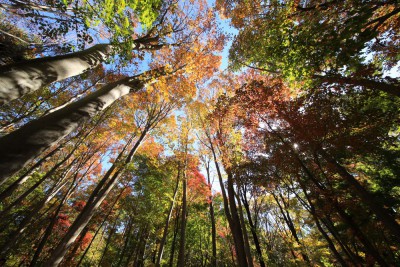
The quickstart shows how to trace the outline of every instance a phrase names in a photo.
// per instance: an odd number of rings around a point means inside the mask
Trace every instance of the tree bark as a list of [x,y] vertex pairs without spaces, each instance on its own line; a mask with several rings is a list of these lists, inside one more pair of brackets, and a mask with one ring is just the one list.
[[95,92],[65,107],[39,119],[31,122],[17,130],[5,136],[0,139],[0,182],[4,181],[15,172],[23,167],[42,153],[46,149],[54,145],[88,119],[94,116],[112,104],[116,100],[129,93],[139,91],[143,86],[153,78],[163,74],[162,68],[154,71],[148,71],[136,76],[122,79],[116,82],[107,85]]
[[234,237],[234,240],[236,244],[237,252],[236,250],[237,256],[237,260],[240,267],[248,266],[247,258],[246,257],[245,244],[244,244],[242,228],[235,201],[235,191],[233,185],[233,176],[230,170],[227,170],[227,185],[228,199],[229,205],[232,221],[231,230]]
[[11,65],[7,65],[0,68],[0,104],[6,103],[14,99],[22,97],[23,95],[37,90],[53,82],[62,80],[66,78],[78,75],[90,69],[94,68],[107,59],[111,54],[114,48],[109,44],[97,44],[89,49],[65,55],[59,56],[39,58],[26,61]]
[[[119,256],[119,260],[117,265],[118,267],[121,266],[125,255],[126,251],[131,239],[131,233],[133,225],[134,225],[133,220],[130,216],[129,220],[127,229],[126,227],[125,230],[125,238],[124,245]],[[102,262],[101,260],[98,266],[102,266],[101,263]],[[104,253],[102,258],[104,257],[105,253]]]
[[[17,206],[22,203],[23,200],[37,188],[47,179],[53,175],[56,171],[61,166],[73,155],[73,153],[77,147],[75,147],[66,157],[59,162],[54,165],[49,171],[34,184],[23,193],[14,200],[11,204],[4,208],[2,212],[0,212],[0,219],[4,218],[15,206]],[[66,166],[71,169],[73,165],[77,159],[74,159],[74,160]]]
[[[125,188],[123,188],[113,203],[110,209],[104,218],[100,225],[97,229],[91,240],[89,244],[86,248],[84,252],[76,266],[80,266],[82,262],[90,248],[93,242],[97,236],[103,226],[112,212],[114,208],[114,207],[119,200],[123,193]],[[120,209],[120,211],[116,217],[115,220],[117,221],[120,215],[121,211]]]
[[0,252],[0,257],[4,257],[11,248],[18,242],[19,238],[21,238],[22,234],[26,230],[28,225],[39,212],[61,189],[65,184],[67,184],[60,181],[61,186],[58,186],[58,184],[54,185],[50,190],[50,194],[42,200],[37,203],[38,204],[32,205],[32,206],[29,212],[24,218],[18,226],[16,230],[9,235],[5,244],[1,247]]
[[[116,184],[123,172],[123,168],[117,166],[121,163],[121,160],[127,147],[133,141],[133,135],[125,147],[121,152],[114,163],[104,176],[103,178],[98,184],[90,196],[85,206],[82,211],[75,220],[64,237],[63,238],[52,253],[46,265],[47,266],[58,266],[62,261],[70,246],[76,239],[93,216],[95,212],[106,197]],[[132,148],[124,162],[126,164],[130,162],[133,156],[146,135],[148,131],[143,131],[141,135]]]
[[179,184],[180,175],[180,171],[178,168],[178,172],[177,179],[174,191],[173,199],[170,205],[170,206],[166,220],[165,224],[162,238],[160,242],[158,254],[155,266],[160,266],[160,263],[163,255],[164,249],[164,247],[166,240],[168,232],[169,224],[172,214],[178,190]]
[[171,247],[170,257],[169,262],[169,266],[173,266],[174,257],[175,251],[175,247],[176,239],[179,229],[179,223],[181,207],[179,205],[179,209],[177,209],[176,213],[176,217],[174,227],[174,233],[172,242]]
[[[77,185],[76,180],[79,173],[79,171],[75,173],[75,174],[72,182],[66,193],[64,195],[54,214],[50,223],[47,227],[44,234],[43,235],[32,259],[29,266],[31,267],[36,266],[36,264],[43,249],[47,241],[50,236],[54,226],[56,224],[58,215],[62,208],[64,204],[70,196],[70,195],[76,187]],[[81,177],[85,177],[87,173],[90,169],[90,167],[89,167],[86,172]],[[78,180],[80,181],[79,182],[83,179],[82,178]]]
[[[303,246],[298,236],[294,225],[289,213],[287,209],[286,208],[288,207],[283,208],[280,202],[275,194],[272,194],[273,197],[278,206],[283,218],[287,225],[289,229],[291,234],[300,248],[302,257],[305,263],[306,262],[310,267],[311,265],[311,263],[308,256],[303,252]],[[280,195],[280,196],[283,202],[284,201],[282,195]]]
[[[59,56],[39,58],[26,61],[11,65],[7,65],[0,68],[0,105],[21,97],[26,94],[37,90],[53,82],[59,81],[67,78],[81,74],[88,70],[96,67],[101,63],[107,60],[118,47],[110,44],[98,44],[86,50]],[[154,41],[154,38],[148,38],[144,37],[134,41],[133,50],[152,49],[152,50],[159,49],[164,45],[152,45],[149,41]]]
[[180,236],[180,244],[179,248],[178,257],[177,267],[184,267],[185,265],[185,257],[186,233],[186,229],[187,209],[187,185],[186,168],[186,164],[185,164],[183,172],[183,178],[182,185],[183,183],[182,204],[182,213],[181,217]]
[[333,205],[339,214],[346,224],[350,226],[355,235],[360,241],[363,245],[364,247],[367,251],[367,255],[371,256],[378,262],[380,266],[389,266],[377,250],[364,234],[359,227],[354,221],[351,216],[344,211],[338,204],[336,201],[333,201]]
[[216,267],[217,265],[217,255],[216,238],[216,234],[215,217],[213,205],[212,191],[212,187],[210,177],[210,169],[209,162],[207,162],[206,167],[207,175],[207,179],[210,189],[209,207],[210,213],[211,227],[213,228],[211,229],[212,235],[212,254],[211,265],[212,267]]
[[248,261],[248,266],[253,267],[253,259],[251,254],[249,238],[248,237],[246,226],[243,214],[243,210],[240,198],[238,193],[235,193],[236,198],[238,205],[238,210],[240,221],[242,228],[243,233],[244,247],[246,253],[247,263]]
[[[350,185],[353,190],[358,196],[376,216],[378,221],[379,219],[385,227],[392,235],[396,240],[400,241],[400,226],[397,222],[394,217],[389,214],[388,210],[381,205],[379,205],[375,199],[374,195],[367,190],[357,181],[353,175],[352,175],[330,155],[322,148],[320,148],[315,152],[319,155],[329,164],[331,169],[338,174]],[[296,159],[309,178],[319,187],[321,187],[320,183],[316,180],[300,158],[298,154],[292,148],[284,139],[284,138],[274,131],[271,132],[278,137],[289,149],[296,158]]]
[[[381,256],[380,254],[364,234],[359,227],[354,221],[350,215],[346,213],[343,209],[339,204],[336,199],[330,198],[330,203],[339,215],[345,224],[346,223],[350,228],[354,234],[363,245],[366,250],[368,251],[368,255],[370,255],[382,266],[389,266],[386,262]],[[311,172],[296,153],[294,153],[298,162],[303,170],[307,176],[321,191],[326,193],[328,197],[330,194],[325,187],[321,186],[321,185]]]
[[140,240],[138,244],[138,252],[133,266],[136,267],[143,267],[144,265],[144,257],[147,240],[149,235],[149,231],[145,228],[141,235]]
[[[236,206],[234,199],[234,193],[233,196],[231,191],[229,194],[229,173],[228,176],[228,191],[229,199],[225,191],[225,187],[223,183],[222,176],[217,159],[214,147],[210,136],[208,136],[210,147],[213,157],[219,180],[221,191],[223,197],[224,211],[227,218],[230,229],[234,239],[234,244],[237,257],[236,258],[237,262],[240,267],[247,266],[246,253],[245,255],[243,244],[244,246],[243,236],[240,231],[240,235],[238,235],[237,229],[241,227],[237,225],[239,219],[237,215]],[[234,222],[232,208],[236,211],[236,222]],[[233,197],[233,208],[231,203]],[[232,188],[233,190],[233,183]]]
[[324,151],[321,148],[318,153],[329,163],[330,163],[335,171],[352,187],[357,194],[370,209],[370,210],[376,214],[378,220],[382,222],[386,229],[390,231],[393,237],[400,241],[400,225],[396,221],[394,217],[390,215],[388,211],[385,208],[378,204],[374,196],[369,192],[357,181],[353,175],[352,175],[342,166],[333,158]]
[[261,267],[265,267],[265,263],[264,262],[261,248],[257,233],[256,231],[257,231],[255,224],[253,222],[249,206],[246,195],[246,193],[244,190],[243,195],[243,204],[245,208],[248,220],[252,234],[254,242],[258,256],[258,259]]
[[65,146],[66,142],[65,142],[59,145],[58,146],[39,160],[27,170],[15,181],[5,189],[4,190],[0,195],[0,202],[4,202],[4,200],[8,197],[21,185],[26,182],[29,178],[28,174],[29,174],[34,170],[42,165],[47,159],[51,157]]

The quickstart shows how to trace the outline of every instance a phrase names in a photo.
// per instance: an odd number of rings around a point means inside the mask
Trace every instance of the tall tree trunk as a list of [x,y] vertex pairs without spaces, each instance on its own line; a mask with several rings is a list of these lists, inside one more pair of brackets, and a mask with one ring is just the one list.
[[66,262],[71,263],[73,263],[75,256],[77,256],[76,254],[81,246],[82,241],[83,241],[85,236],[89,231],[89,226],[87,225],[80,234],[78,239],[75,241],[71,250],[66,257]]
[[[341,265],[341,266],[345,267],[349,266],[338,251],[337,250],[332,240],[325,231],[322,227],[322,226],[319,219],[318,220],[317,214],[315,210],[315,208],[311,201],[308,198],[308,203],[310,206],[310,213],[311,213],[313,217],[317,227],[319,231],[328,243],[328,246],[334,255],[335,257]],[[307,198],[309,197],[306,194]]]
[[67,142],[64,142],[58,146],[50,152],[44,156],[34,164],[27,170],[15,181],[0,193],[0,202],[2,202],[8,197],[21,185],[26,182],[29,178],[29,174],[37,168],[41,166],[47,159],[51,157],[55,154],[65,146]]
[[300,181],[299,182],[300,186],[306,198],[306,201],[295,192],[294,193],[299,201],[300,202],[301,202],[304,207],[312,216],[317,227],[317,228],[327,242],[330,249],[334,255],[341,265],[345,267],[349,265],[347,263],[342,256],[338,251],[335,246],[332,240],[322,226],[318,214],[309,194],[304,184]]
[[227,187],[229,206],[232,219],[232,226],[231,230],[234,237],[234,240],[236,244],[237,261],[238,261],[240,267],[248,266],[247,258],[246,257],[245,244],[244,244],[242,228],[235,201],[235,192],[233,184],[233,176],[230,170],[226,170],[228,178],[227,179]]
[[258,256],[258,259],[261,267],[265,267],[265,263],[264,262],[261,248],[257,233],[257,230],[252,218],[249,205],[247,199],[246,193],[247,192],[243,191],[242,200],[243,198],[243,204],[245,208],[248,220],[252,234],[254,242]]
[[[76,266],[80,266],[82,262],[94,241],[101,229],[105,223],[112,212],[114,208],[114,207],[117,203],[122,195],[125,189],[126,188],[123,188],[113,203],[110,209],[104,218],[100,225],[97,229],[91,240],[89,244],[86,248],[84,252]],[[120,211],[116,217],[115,220],[117,221],[120,215],[121,211],[120,209]]]
[[[47,266],[57,266],[60,264],[68,250],[68,249],[91,219],[95,212],[106,197],[116,184],[124,171],[123,167],[119,167],[125,151],[127,147],[133,140],[133,136],[132,136],[125,147],[121,152],[114,163],[104,176],[103,178],[98,184],[90,196],[85,206],[82,211],[75,220],[64,237],[63,238],[52,253],[46,265]],[[124,161],[124,166],[131,161],[133,156],[141,143],[147,134],[147,130],[144,130]]]
[[[125,230],[125,238],[124,245],[119,256],[119,260],[117,265],[118,267],[122,265],[123,260],[129,243],[131,239],[131,233],[133,225],[133,220],[134,219],[130,218],[129,219],[128,227]],[[100,260],[99,267],[102,266]]]
[[17,230],[16,230],[9,235],[7,239],[5,244],[1,247],[0,257],[4,257],[8,252],[11,249],[15,246],[18,241],[22,236],[22,234],[27,228],[29,224],[43,207],[57,194],[66,183],[62,183],[62,181],[59,182],[63,184],[61,186],[55,185],[50,190],[50,194],[38,203],[34,205],[33,206],[25,217],[18,226]]
[[[234,223],[231,201],[233,196],[233,203],[234,201],[234,194],[231,198],[232,191],[229,196],[229,200],[225,191],[225,187],[222,179],[222,175],[220,170],[215,151],[212,141],[210,137],[208,137],[210,146],[218,176],[221,189],[221,192],[223,197],[224,211],[228,221],[228,223],[234,239],[234,244],[237,257],[236,258],[237,262],[240,267],[247,266],[246,255],[244,251],[244,244],[243,237],[242,233],[238,234],[237,229],[241,227],[237,225],[239,219],[236,212],[237,219]],[[236,203],[234,204],[234,211],[236,211]],[[228,195],[229,193],[229,184],[228,186]],[[232,186],[233,189],[233,183]],[[229,181],[229,176],[228,179]]]
[[[4,208],[4,209],[0,214],[0,219],[4,218],[15,206],[17,206],[22,203],[23,200],[37,188],[47,179],[51,177],[57,171],[59,167],[63,164],[72,156],[74,152],[77,147],[75,147],[67,156],[55,165],[42,177],[34,184],[27,190],[19,196],[11,204]],[[68,169],[72,168],[72,166],[77,160],[78,159],[74,159],[71,163],[66,166],[65,169],[69,168]]]
[[112,45],[106,44],[97,44],[89,49],[65,55],[59,56],[39,58],[26,61],[11,65],[7,65],[0,68],[0,104],[6,103],[14,99],[22,97],[23,95],[37,90],[53,82],[62,80],[66,78],[78,75],[90,69],[94,68],[109,57],[113,50]]
[[396,221],[394,217],[390,215],[386,209],[383,206],[379,205],[374,196],[369,192],[357,181],[353,175],[352,175],[342,166],[333,158],[324,151],[321,148],[318,152],[332,167],[354,190],[357,194],[370,209],[373,212],[377,215],[377,219],[382,222],[385,226],[387,230],[391,232],[393,237],[400,241],[400,225]]
[[[232,228],[233,228],[232,218],[229,206],[228,198],[225,190],[225,186],[223,182],[222,176],[219,165],[217,161],[216,154],[212,144],[210,140],[210,145],[213,156],[214,162],[217,172],[217,174],[220,186],[223,199],[224,212],[228,222],[229,227],[231,231],[233,238],[234,236]],[[237,243],[235,237],[233,242],[235,249],[236,254],[238,255],[237,252],[238,248],[237,247]]]
[[109,245],[111,244],[111,240],[114,234],[117,230],[117,226],[118,220],[116,219],[111,227],[106,241],[105,246],[102,253],[100,260],[98,264],[98,266],[102,266],[101,265],[106,254],[108,250]]
[[[67,144],[77,137],[79,138],[75,144],[74,143],[74,148],[80,145],[99,124],[102,120],[104,112],[88,132],[84,126],[77,134],[76,137],[69,140],[65,140],[55,148],[33,164],[30,168],[25,171],[21,176],[4,190],[0,195],[0,202],[2,202],[9,196],[21,185],[26,182],[29,178],[29,174],[37,168],[41,166],[46,160],[54,155],[59,151],[64,148]],[[83,132],[85,134],[82,136]]]
[[137,76],[125,78],[107,85],[95,92],[67,106],[37,120],[31,122],[17,130],[5,136],[0,139],[0,182],[4,181],[15,172],[23,167],[42,153],[46,149],[54,145],[60,140],[73,131],[81,124],[109,106],[115,101],[125,95],[131,92],[137,92],[148,82],[153,78],[164,74],[163,68],[145,72]]
[[216,238],[216,234],[215,217],[213,205],[212,188],[212,186],[210,176],[210,169],[209,162],[207,162],[206,167],[207,175],[207,179],[210,189],[209,205],[210,215],[211,224],[212,230],[211,228],[212,236],[212,254],[211,265],[212,267],[216,267],[217,265],[217,255]]
[[236,198],[238,205],[238,211],[241,225],[242,225],[243,236],[244,242],[244,246],[248,263],[248,266],[253,267],[253,259],[251,253],[249,240],[248,236],[245,222],[243,214],[243,210],[241,202],[239,195],[239,193],[235,193]]
[[[74,176],[73,181],[67,191],[64,195],[54,214],[50,223],[47,227],[44,234],[43,235],[38,246],[32,259],[29,266],[31,267],[36,266],[36,264],[43,249],[47,241],[50,236],[54,226],[56,224],[59,212],[60,212],[64,204],[70,196],[73,191],[76,187],[77,185],[76,180],[79,173],[79,171],[77,171]],[[85,177],[87,173],[90,169],[90,167],[89,167],[86,172],[82,175],[82,178],[78,180],[81,181],[83,177]]]
[[178,190],[180,177],[180,169],[178,169],[177,179],[174,191],[173,199],[172,199],[164,227],[163,234],[162,238],[160,242],[158,254],[156,262],[156,266],[160,266],[160,263],[163,255],[164,249],[164,247],[166,240],[168,232],[169,224],[172,214]]
[[[386,228],[392,235],[396,240],[400,241],[400,226],[397,222],[394,217],[389,214],[388,210],[378,203],[373,195],[360,184],[355,177],[348,172],[343,166],[338,163],[336,159],[327,153],[323,148],[320,148],[314,152],[321,156],[330,166],[329,166],[333,171],[337,173],[351,186],[353,190],[369,208],[372,212],[376,214],[378,220],[381,221]],[[290,144],[285,141],[283,137],[276,132],[272,130],[271,133],[278,137],[288,148],[296,158],[297,160],[308,176],[313,176],[308,169],[304,164],[297,153],[293,149]],[[290,124],[290,119],[283,115],[286,119]],[[306,137],[311,140],[313,138]]]
[[[40,100],[35,103],[31,106],[26,107],[25,105],[21,105],[21,109],[18,112],[18,116],[14,116],[13,119],[6,122],[1,125],[0,132],[7,132],[9,128],[16,126],[15,128],[18,128],[17,123],[21,121],[21,120],[30,116],[36,112],[44,104],[49,102],[48,101],[56,96],[61,92],[69,88],[75,83],[76,83],[76,80],[73,80],[69,82],[56,89],[57,90],[53,93],[45,96],[42,96]],[[40,116],[41,117],[45,115],[46,115],[49,110],[45,110]],[[25,108],[24,112],[21,111]]]
[[169,261],[169,266],[171,267],[173,266],[174,256],[175,252],[176,238],[178,234],[179,228],[179,223],[181,207],[180,205],[176,212],[175,218],[174,231],[173,239],[171,245],[171,249]]
[[[310,267],[311,265],[309,258],[303,251],[303,246],[298,236],[294,225],[289,213],[287,209],[287,207],[283,208],[279,200],[275,194],[272,194],[273,197],[278,206],[283,218],[287,225],[289,229],[291,234],[300,248],[302,257],[305,263],[306,262]],[[284,204],[285,205],[282,195],[281,198]]]
[[357,255],[349,248],[348,244],[344,243],[340,236],[338,232],[335,228],[333,223],[329,217],[330,216],[325,216],[325,217],[321,219],[321,221],[325,226],[334,238],[341,248],[342,250],[347,256],[354,264],[354,265],[358,266],[363,264],[362,258],[361,258]]
[[184,167],[183,165],[183,182],[182,180],[183,187],[182,192],[182,212],[181,216],[180,235],[180,243],[179,247],[178,258],[177,267],[184,267],[185,265],[185,259],[186,233],[186,229],[187,209],[187,184],[186,167],[186,163]]
[[[86,50],[60,56],[39,58],[4,66],[0,68],[0,105],[21,97],[25,94],[35,91],[53,82],[58,81],[81,74],[90,69],[94,68],[109,58],[113,51],[119,47],[108,44],[98,44]],[[141,38],[134,41],[132,49],[137,50],[149,49],[151,50],[160,49],[163,45],[151,45],[148,41],[154,41],[154,38]]]
[[[133,265],[135,263],[133,262],[132,264],[131,258],[132,260],[132,256],[134,256],[134,260],[135,262],[137,257],[138,251],[138,245],[139,247],[138,241],[140,237],[141,233],[141,229],[139,228],[137,231],[137,233],[134,238],[134,243],[132,248],[130,248],[130,252],[127,259],[126,264],[125,266],[129,267]],[[117,267],[119,267],[118,265]]]
[[[370,255],[382,266],[389,266],[377,250],[368,239],[364,234],[359,227],[353,220],[351,216],[344,211],[337,201],[331,197],[329,198],[330,203],[342,219],[344,223],[348,225],[360,242],[361,242],[368,253]],[[308,178],[323,192],[328,196],[331,194],[325,187],[321,185],[317,179],[307,167],[296,153],[294,153],[302,169],[305,173]]]
[[382,258],[382,257],[378,251],[368,239],[354,221],[351,216],[344,211],[334,199],[333,204],[334,208],[336,209],[340,216],[347,225],[349,225],[352,230],[354,234],[359,240],[363,245],[366,250],[368,255],[372,256],[379,264],[381,266],[389,266],[386,262],[386,260]]
[[133,266],[136,267],[143,267],[144,265],[144,257],[146,245],[148,239],[149,233],[149,232],[146,227],[141,235],[138,245],[138,251],[137,256],[135,262]]

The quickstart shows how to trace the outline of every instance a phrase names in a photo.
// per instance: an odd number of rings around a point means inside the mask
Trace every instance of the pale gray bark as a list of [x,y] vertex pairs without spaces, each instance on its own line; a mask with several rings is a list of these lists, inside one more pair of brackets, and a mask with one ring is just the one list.
[[[26,94],[33,92],[53,82],[58,81],[81,74],[88,70],[96,67],[109,58],[118,47],[110,44],[97,44],[89,49],[65,55],[59,56],[39,58],[1,67],[0,70],[0,105],[21,97]],[[132,50],[155,50],[163,48],[163,44],[150,44],[159,38],[145,37],[134,40]]]
[[113,49],[111,44],[98,44],[88,49],[83,51],[60,56],[40,58],[27,61],[11,65],[4,66],[0,68],[0,104],[4,104],[25,94],[35,91],[53,82],[62,80],[66,78],[78,75],[90,69],[94,68],[109,57]]
[[109,106],[116,100],[130,92],[135,92],[139,90],[154,76],[165,74],[163,71],[157,70],[155,71],[149,71],[137,76],[122,79],[116,82],[107,85],[95,92],[65,107],[34,121],[31,122],[17,130],[5,136],[0,139],[0,183],[4,181],[15,172],[19,170],[42,153],[45,150],[58,142],[63,138],[74,130],[87,119],[92,117]]

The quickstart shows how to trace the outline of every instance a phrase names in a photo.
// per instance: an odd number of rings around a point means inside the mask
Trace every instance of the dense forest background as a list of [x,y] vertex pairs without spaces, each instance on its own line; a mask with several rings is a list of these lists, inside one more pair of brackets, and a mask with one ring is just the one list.
[[399,80],[400,4],[395,0],[99,0],[0,0],[0,266],[343,266],[400,266],[400,84]]

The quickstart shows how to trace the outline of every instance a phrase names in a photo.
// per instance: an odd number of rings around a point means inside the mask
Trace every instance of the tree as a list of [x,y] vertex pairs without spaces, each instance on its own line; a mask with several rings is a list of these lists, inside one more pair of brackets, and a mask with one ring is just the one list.
[[[392,48],[396,40],[394,27],[398,24],[399,9],[393,1],[376,2],[372,1],[349,1],[345,2],[337,1],[312,1],[304,3],[297,1],[272,1],[268,4],[258,1],[250,3],[232,1],[235,5],[227,5],[225,13],[238,14],[233,23],[240,31],[230,50],[230,57],[233,61],[233,67],[237,69],[243,66],[255,67],[281,76],[298,88],[305,84],[309,85],[311,81],[330,84],[346,84],[386,92],[393,95],[399,96],[399,85],[397,80],[384,75],[384,71],[394,66],[390,53],[382,52],[378,46],[382,39],[386,39],[386,45]],[[373,60],[367,61],[365,51],[371,55]]]
[[101,89],[65,107],[42,118],[32,122],[16,131],[0,139],[0,146],[3,147],[1,168],[2,172],[2,182],[15,172],[24,166],[42,152],[59,141],[71,132],[81,123],[97,114],[108,107],[115,101],[121,97],[131,92],[138,92],[148,82],[165,73],[163,69],[159,69],[154,71],[149,71],[140,75],[123,79],[105,86]]

